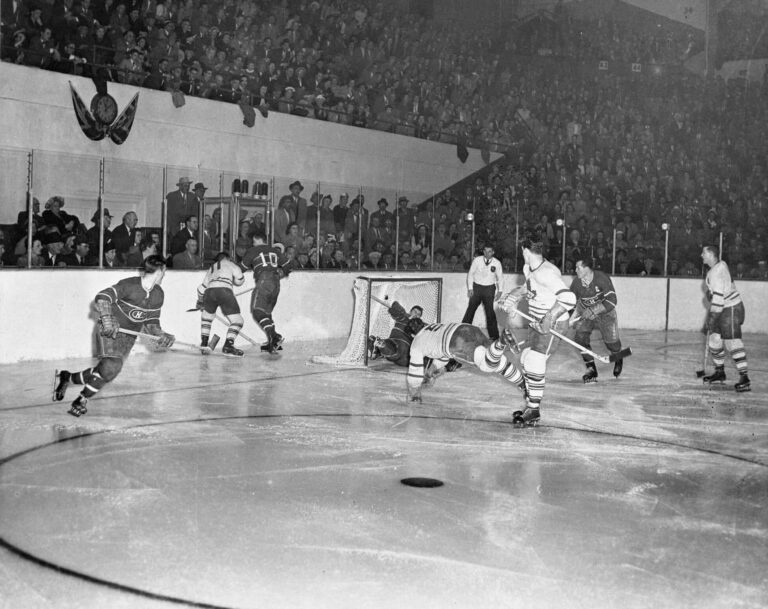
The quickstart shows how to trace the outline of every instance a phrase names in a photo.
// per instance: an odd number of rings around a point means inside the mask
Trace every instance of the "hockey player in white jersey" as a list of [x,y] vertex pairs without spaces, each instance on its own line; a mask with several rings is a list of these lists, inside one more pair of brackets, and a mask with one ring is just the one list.
[[727,264],[719,258],[717,249],[713,246],[704,246],[701,255],[703,262],[710,268],[706,276],[706,283],[710,304],[707,320],[708,344],[715,367],[714,373],[703,378],[704,383],[723,382],[727,379],[724,370],[725,352],[726,348],[732,357],[741,378],[735,385],[735,391],[740,392],[751,391],[746,352],[744,346],[741,327],[745,318],[745,308],[740,295],[731,277]]
[[531,322],[526,343],[520,357],[526,388],[526,405],[524,410],[515,413],[515,422],[520,425],[535,425],[540,418],[540,407],[544,392],[547,359],[556,349],[560,341],[550,330],[564,334],[568,326],[568,313],[576,306],[576,297],[563,280],[560,269],[543,258],[543,243],[527,237],[521,244],[524,260],[525,285],[511,292],[501,299],[501,308],[514,317],[519,301],[524,297],[528,302],[529,315],[535,318],[536,322]]
[[491,340],[477,327],[470,324],[458,323],[434,323],[426,326],[415,335],[410,350],[410,359],[407,377],[408,396],[410,401],[422,402],[422,388],[432,386],[435,379],[446,371],[446,367],[452,359],[476,365],[481,371],[500,375],[524,392],[524,385],[522,373],[504,354],[505,349],[515,344],[514,337],[506,330],[497,340]]
[[197,290],[197,299],[196,308],[201,310],[201,352],[205,354],[210,353],[209,339],[214,318],[219,307],[229,323],[225,343],[222,348],[222,353],[239,357],[243,357],[243,351],[234,347],[234,342],[243,326],[244,322],[239,305],[234,295],[233,287],[240,286],[244,283],[244,275],[241,267],[232,261],[228,253],[220,252],[207,272],[203,281]]

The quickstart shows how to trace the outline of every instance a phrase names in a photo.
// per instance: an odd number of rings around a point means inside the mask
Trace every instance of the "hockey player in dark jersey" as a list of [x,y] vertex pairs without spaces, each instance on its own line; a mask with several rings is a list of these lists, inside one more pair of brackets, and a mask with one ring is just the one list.
[[419,306],[413,306],[408,313],[399,302],[393,301],[389,308],[389,314],[394,319],[395,323],[387,339],[371,336],[367,339],[370,354],[369,359],[374,360],[382,356],[399,366],[407,367],[409,360],[409,353],[413,337],[425,324],[421,319],[423,312],[423,308]]
[[64,370],[57,372],[53,400],[62,401],[69,383],[84,386],[67,413],[77,417],[87,413],[87,401],[118,375],[136,340],[136,336],[119,332],[121,328],[133,331],[141,331],[158,337],[157,344],[159,348],[166,349],[173,345],[176,337],[163,331],[160,324],[160,314],[164,299],[164,292],[160,286],[166,270],[166,264],[161,256],[151,255],[142,262],[141,276],[124,279],[98,293],[95,298],[95,307],[99,315],[99,333],[100,345],[99,360],[96,366],[74,373]]
[[219,252],[197,290],[197,299],[196,308],[201,311],[201,353],[206,354],[210,353],[209,339],[214,318],[219,307],[229,323],[226,340],[221,353],[234,356],[243,357],[243,351],[234,347],[234,342],[243,326],[244,321],[237,301],[232,288],[244,284],[244,276],[241,268],[230,259],[230,255],[225,252]]
[[280,291],[280,279],[287,276],[292,269],[292,261],[285,256],[279,244],[270,246],[266,242],[266,236],[262,231],[253,235],[253,246],[244,253],[242,265],[254,271],[255,286],[251,299],[251,312],[254,319],[266,334],[268,342],[261,347],[262,351],[268,352],[273,354],[282,349],[283,337],[276,331],[272,313],[277,302]]
[[[591,349],[590,339],[593,329],[598,328],[606,346],[611,353],[618,353],[621,349],[621,342],[619,334],[616,308],[617,298],[611,279],[606,273],[594,269],[592,258],[584,258],[576,262],[576,275],[571,284],[570,289],[577,297],[577,306],[569,324],[576,329],[574,341],[587,349]],[[583,352],[582,356],[588,370],[582,377],[584,383],[597,382],[598,373],[593,355]],[[613,375],[618,378],[623,368],[623,359],[617,359],[614,363]]]

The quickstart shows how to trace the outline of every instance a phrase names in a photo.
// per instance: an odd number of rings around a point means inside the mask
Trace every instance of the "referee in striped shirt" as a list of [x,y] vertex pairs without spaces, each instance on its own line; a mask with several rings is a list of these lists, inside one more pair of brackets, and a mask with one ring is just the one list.
[[473,260],[467,275],[467,285],[469,301],[462,323],[472,324],[476,310],[482,304],[485,312],[488,334],[491,339],[495,340],[499,338],[498,326],[493,306],[496,292],[501,292],[503,275],[501,262],[494,255],[494,248],[490,245],[484,245],[483,250],[483,255],[477,257]]

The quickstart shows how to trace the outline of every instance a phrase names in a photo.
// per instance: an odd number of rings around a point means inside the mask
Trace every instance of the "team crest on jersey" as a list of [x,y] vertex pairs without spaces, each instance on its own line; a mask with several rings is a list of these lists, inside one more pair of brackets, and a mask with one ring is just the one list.
[[143,322],[148,318],[148,314],[146,311],[139,309],[132,309],[128,315],[132,320],[139,322]]

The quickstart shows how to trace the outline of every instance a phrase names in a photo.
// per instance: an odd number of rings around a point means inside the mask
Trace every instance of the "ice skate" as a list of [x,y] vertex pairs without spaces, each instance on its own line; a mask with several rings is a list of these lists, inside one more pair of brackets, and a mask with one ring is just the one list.
[[210,355],[213,350],[208,343],[208,337],[204,335],[200,341],[200,352],[204,355]]
[[[582,379],[585,384],[593,382],[597,382],[598,373],[596,368],[595,361],[585,363],[587,367],[587,372],[582,377]],[[617,363],[618,366],[618,360]]]
[[740,373],[740,380],[735,384],[735,388],[736,392],[746,392],[751,391],[750,380],[747,373]]
[[724,365],[715,366],[715,370],[711,375],[703,376],[703,382],[710,384],[717,382],[723,383],[726,379],[726,375],[724,371]]
[[87,413],[87,398],[81,395],[79,395],[73,402],[70,408],[67,412],[72,416],[79,417]]
[[271,353],[269,354],[274,354],[278,351],[282,350],[282,346],[281,346],[284,341],[284,339],[282,335],[275,333],[270,339],[269,341],[261,346],[261,351]]
[[510,330],[504,329],[498,341],[503,346],[510,349],[514,354],[520,354],[520,349],[515,336]]
[[536,407],[527,406],[523,411],[515,411],[513,414],[513,425],[518,428],[525,427],[532,427],[538,424],[540,417],[540,409]]
[[60,371],[56,370],[54,378],[54,389],[52,397],[53,401],[62,401],[65,396],[66,390],[71,380],[71,373],[65,369]]
[[222,348],[222,353],[232,356],[239,357],[243,357],[243,351],[235,347],[234,346],[234,342],[231,338],[225,341],[225,342]]
[[623,359],[619,359],[615,361],[614,366],[613,373],[614,377],[618,378],[622,372],[623,368]]
[[369,360],[375,360],[381,357],[381,353],[376,344],[378,339],[372,335],[368,337],[367,344],[369,356]]

